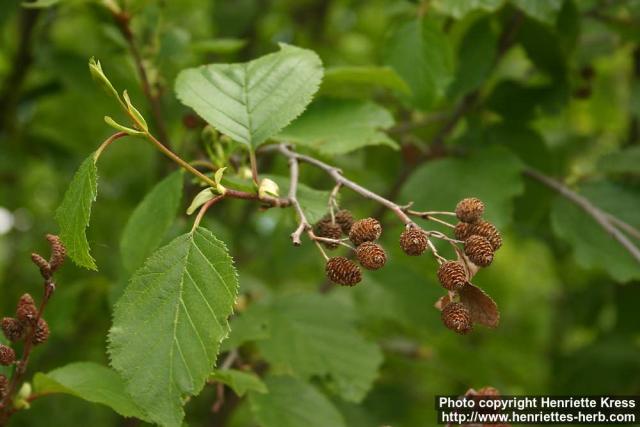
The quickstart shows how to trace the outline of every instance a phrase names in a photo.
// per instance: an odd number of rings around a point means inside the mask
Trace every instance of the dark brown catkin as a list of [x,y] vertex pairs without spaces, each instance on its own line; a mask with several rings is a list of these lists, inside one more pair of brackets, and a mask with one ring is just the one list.
[[471,226],[471,224],[464,222],[458,222],[455,227],[454,230],[454,235],[457,240],[465,241],[471,234],[470,232]]
[[335,283],[346,286],[352,286],[360,282],[362,278],[362,274],[360,268],[352,261],[344,257],[335,257],[328,260],[325,268],[328,279]]
[[6,395],[8,387],[8,381],[7,377],[3,374],[0,374],[0,398],[4,397]]
[[480,219],[484,211],[484,203],[480,199],[476,198],[465,198],[458,203],[455,210],[456,215],[460,221],[472,223]]
[[500,233],[495,226],[491,222],[480,220],[475,223],[471,224],[469,228],[469,235],[479,235],[486,238],[490,243],[495,251],[499,249],[502,245],[502,238]]
[[30,324],[34,322],[37,317],[38,310],[37,309],[34,301],[31,295],[25,292],[20,298],[17,307],[16,312],[16,316],[19,321],[24,324]]
[[51,246],[51,257],[49,262],[51,267],[51,271],[54,272],[63,265],[66,255],[66,249],[60,239],[57,235],[47,234],[46,238],[49,242]]
[[12,342],[16,342],[22,340],[25,335],[25,327],[17,319],[10,317],[4,317],[1,324],[3,333],[8,340]]
[[370,270],[376,270],[384,266],[387,260],[387,256],[385,251],[379,244],[372,242],[364,242],[356,248],[356,256],[362,266]]
[[46,321],[42,317],[38,321],[37,328],[36,326],[32,340],[33,345],[37,345],[43,343],[48,339],[50,332],[49,327]]
[[465,240],[464,247],[464,252],[474,264],[483,267],[490,265],[493,260],[494,250],[489,241],[484,237],[477,235],[473,235]]
[[[326,218],[321,220],[315,225],[314,229],[314,233],[318,236],[332,239],[337,240],[342,237],[342,231],[340,225],[336,223],[332,223],[330,218],[326,219]],[[334,242],[321,242],[329,249],[334,249],[338,247],[340,243]]]
[[39,268],[40,272],[43,277],[47,278],[51,276],[52,270],[49,262],[40,255],[36,253],[32,253],[31,258],[32,262]]
[[350,230],[349,235],[350,240],[357,246],[367,241],[374,241],[378,239],[382,232],[382,227],[378,220],[371,218],[366,218],[354,222]]
[[426,233],[422,229],[415,227],[404,229],[400,237],[400,245],[402,249],[407,255],[414,256],[419,256],[427,249],[428,243],[428,239]]
[[0,344],[0,365],[8,366],[9,365],[13,364],[15,361],[15,352],[12,348],[5,345]]
[[335,213],[335,221],[340,225],[342,232],[346,235],[348,235],[354,222],[354,218],[351,212],[345,209],[341,209]]
[[461,303],[455,302],[451,302],[443,308],[441,315],[442,322],[447,328],[452,330],[459,334],[465,334],[471,331],[472,326],[471,316],[469,310]]
[[467,274],[464,265],[458,261],[447,261],[440,265],[437,272],[438,279],[444,288],[449,290],[456,291],[461,289],[467,284]]

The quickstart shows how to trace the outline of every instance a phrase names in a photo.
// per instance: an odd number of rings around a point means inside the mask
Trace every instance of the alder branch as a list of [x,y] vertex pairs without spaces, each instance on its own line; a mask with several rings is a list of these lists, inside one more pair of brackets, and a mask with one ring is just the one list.
[[290,175],[290,182],[288,198],[291,204],[294,208],[297,214],[299,223],[295,231],[291,234],[291,238],[294,245],[299,246],[301,243],[301,235],[306,231],[312,229],[305,215],[297,198],[297,192],[299,177],[299,166],[298,159],[294,156],[288,156]]
[[[586,213],[592,217],[604,230],[616,240],[640,263],[640,249],[616,227],[611,219],[614,216],[602,210],[593,204],[586,198],[576,193],[560,182],[537,171],[529,168],[524,170],[523,174],[538,181],[557,192],[564,197],[579,207]],[[623,221],[619,220],[618,224]]]
[[401,206],[383,197],[344,177],[340,169],[330,165],[310,156],[297,153],[288,148],[286,144],[279,144],[277,147],[279,151],[289,159],[291,164],[291,159],[295,159],[295,163],[301,161],[312,165],[322,170],[332,177],[335,182],[359,194],[363,197],[374,201],[393,212],[406,225],[410,225],[414,224],[410,217],[406,214]]
[[169,144],[169,139],[162,111],[160,92],[153,90],[149,77],[130,24],[131,17],[126,11],[113,11],[113,15],[120,31],[126,41],[141,83],[143,94],[147,98],[159,136],[159,139],[165,144]]

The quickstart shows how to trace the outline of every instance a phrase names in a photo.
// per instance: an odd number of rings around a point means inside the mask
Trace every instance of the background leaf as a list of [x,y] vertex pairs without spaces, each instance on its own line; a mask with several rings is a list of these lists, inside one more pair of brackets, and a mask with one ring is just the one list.
[[148,419],[143,410],[136,405],[126,391],[124,382],[116,372],[107,367],[90,362],[76,362],[46,373],[36,373],[33,381],[34,393],[41,394],[63,393],[75,396],[90,402],[106,405],[121,415],[127,417],[133,417],[143,420]]
[[237,64],[216,64],[183,70],[177,78],[175,87],[178,98],[186,105],[193,108],[200,116],[223,133],[255,149],[278,132],[304,111],[319,87],[323,72],[321,61],[313,51],[282,44],[279,52],[269,54],[247,63]]
[[414,201],[416,206],[428,206],[432,209],[437,210],[453,211],[458,201],[466,197],[477,197],[484,201],[486,207],[485,218],[500,228],[509,222],[513,199],[524,190],[521,174],[522,166],[518,158],[505,148],[492,146],[463,159],[448,159],[429,162],[416,171],[406,184],[402,192],[400,202]]
[[562,6],[563,2],[562,0],[509,0],[528,15],[547,24],[554,24],[558,13]]
[[341,98],[368,98],[372,96],[377,89],[388,89],[402,94],[409,95],[411,91],[405,82],[391,67],[371,66],[339,66],[326,69],[323,81],[319,91],[319,95]]
[[97,198],[97,169],[93,155],[90,155],[81,165],[68,187],[63,200],[56,212],[56,219],[60,227],[60,236],[66,247],[68,255],[77,265],[94,270],[98,270],[95,261],[90,254],[90,250],[86,235],[86,229],[89,224],[92,204]]
[[127,389],[154,422],[168,426],[179,426],[184,416],[182,400],[185,395],[195,395],[201,390],[216,361],[220,341],[227,336],[229,329],[227,321],[237,294],[238,278],[225,245],[203,227],[178,237],[154,253],[134,275],[115,308],[113,323],[109,336],[109,350],[112,365],[126,381]]
[[[625,282],[635,279],[640,279],[640,264],[615,240],[604,231],[590,216],[566,199],[558,197],[553,205],[551,214],[553,230],[560,237],[570,243],[573,248],[577,261],[586,268],[598,268],[604,270],[612,277],[621,282]],[[640,209],[640,197],[637,190],[607,182],[598,182],[582,186],[579,192],[597,206],[607,212],[612,213],[636,228],[640,228],[640,217],[637,213]]]
[[382,361],[382,355],[376,344],[366,341],[352,325],[353,320],[348,308],[328,298],[311,294],[297,294],[277,299],[269,308],[268,322],[269,338],[257,342],[267,360],[273,364],[287,367],[295,373],[304,377],[315,376],[322,379],[344,399],[357,402],[363,399],[377,376],[377,371]]
[[383,144],[397,149],[399,145],[386,135],[382,130],[391,127],[394,123],[391,113],[374,102],[327,99],[323,99],[313,103],[304,114],[281,132],[276,138],[282,141],[308,146],[324,154],[331,155],[344,154],[371,145]]
[[120,246],[123,263],[128,271],[132,272],[142,265],[151,252],[158,247],[166,233],[170,228],[176,217],[182,196],[183,180],[183,174],[180,170],[171,174],[161,181],[149,192],[135,209],[128,221],[121,238]]
[[245,395],[249,391],[260,393],[267,393],[268,391],[266,386],[258,376],[252,372],[248,372],[232,369],[225,369],[221,370],[216,370],[210,375],[209,380],[222,382],[232,388],[237,395],[241,397]]
[[420,109],[427,109],[433,106],[436,101],[442,97],[453,76],[453,67],[451,47],[449,41],[434,21],[425,19],[406,22],[399,26],[391,36],[387,42],[385,50],[385,63],[393,67],[407,83],[412,91],[411,102]]
[[476,10],[481,10],[489,12],[493,12],[502,6],[505,0],[434,0],[431,4],[432,7],[439,12],[459,19],[464,17],[469,13]]
[[281,376],[271,376],[264,379],[269,391],[268,395],[252,392],[249,395],[251,410],[259,424],[263,427],[298,427],[302,426],[315,427],[342,427],[346,425],[341,415],[329,400],[309,384],[291,377]]

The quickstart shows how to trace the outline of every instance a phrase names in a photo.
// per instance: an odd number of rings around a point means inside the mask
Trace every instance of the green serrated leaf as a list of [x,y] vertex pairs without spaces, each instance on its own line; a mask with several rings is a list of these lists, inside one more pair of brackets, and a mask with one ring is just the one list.
[[[324,191],[316,190],[304,184],[300,183],[298,185],[298,200],[308,220],[312,223],[319,221],[328,211],[328,202],[330,194],[328,191]],[[289,178],[280,176],[268,175],[264,176],[273,180],[278,186],[283,194],[288,194],[290,183]]]
[[51,7],[59,3],[61,1],[59,0],[36,0],[34,1],[26,1],[22,3],[22,7],[27,8],[38,9],[42,9]]
[[284,376],[270,376],[265,379],[265,383],[270,393],[265,394],[250,392],[249,399],[251,410],[261,427],[346,427],[345,422],[341,414],[327,398],[311,385],[295,378]]
[[369,99],[377,89],[388,89],[408,96],[412,92],[406,83],[391,67],[382,66],[341,66],[327,69],[319,91],[319,95],[341,98],[364,98]]
[[257,343],[265,358],[273,365],[285,366],[295,373],[304,377],[318,377],[326,381],[331,388],[346,400],[358,402],[364,398],[377,376],[377,372],[382,360],[382,355],[377,345],[364,339],[354,328],[348,307],[343,306],[326,297],[309,294],[300,294],[279,298],[270,307],[268,319],[269,337]]
[[106,405],[124,417],[133,417],[143,420],[149,419],[144,411],[134,403],[133,399],[126,392],[124,382],[116,372],[104,366],[90,362],[76,362],[46,373],[35,373],[33,382],[35,394],[50,394],[59,393],[68,394],[90,402]]
[[267,393],[268,391],[266,386],[258,376],[252,372],[246,372],[233,369],[226,369],[222,370],[214,370],[208,380],[221,382],[232,388],[237,395],[241,397],[244,396],[247,392],[252,391],[259,393]]
[[66,246],[68,255],[77,265],[93,270],[98,270],[95,261],[90,254],[90,249],[86,234],[86,229],[89,224],[92,204],[97,198],[97,169],[93,154],[83,161],[73,178],[65,194],[62,202],[56,211],[55,217],[60,228],[60,237]]
[[606,172],[618,174],[624,174],[626,173],[640,175],[640,146],[633,146],[635,147],[630,147],[623,150],[611,153],[601,158],[599,162],[599,167]]
[[180,236],[156,251],[134,275],[115,307],[113,325],[109,334],[109,352],[112,365],[125,380],[128,391],[154,422],[166,426],[179,426],[184,416],[182,405],[184,396],[199,394],[215,363],[220,344],[229,332],[228,318],[232,311],[238,288],[237,274],[225,245],[209,231],[200,227],[194,231]]
[[466,197],[477,197],[484,201],[486,208],[485,217],[499,228],[509,223],[513,209],[513,199],[524,190],[521,173],[522,165],[519,159],[506,148],[494,146],[486,148],[463,159],[443,159],[430,162],[419,168],[406,183],[399,199],[401,203],[414,201],[417,209],[427,208],[433,210],[453,211],[458,201]]
[[121,256],[126,269],[131,273],[142,265],[147,257],[156,249],[171,226],[177,214],[182,196],[183,184],[183,175],[181,171],[176,171],[157,184],[145,197],[135,209],[126,224],[120,243]]
[[[559,196],[552,207],[551,216],[553,230],[557,235],[571,244],[576,258],[579,264],[586,268],[603,270],[616,280],[622,282],[627,282],[634,279],[640,279],[640,264],[611,236],[591,217],[581,209],[564,198]],[[640,217],[637,213],[640,209],[640,193],[636,187],[628,187],[604,181],[581,186],[579,192],[597,206],[607,212],[612,213],[635,228],[640,228]]]
[[175,88],[178,97],[182,103],[192,108],[203,118],[221,132],[246,145],[255,149],[282,129],[303,112],[318,89],[323,73],[322,65],[319,57],[312,51],[282,44],[279,51],[246,63],[226,64],[215,64],[184,70],[177,77]]
[[305,113],[274,138],[307,146],[329,155],[344,154],[371,145],[385,145],[398,149],[398,144],[387,136],[383,131],[394,124],[393,117],[390,112],[373,102],[347,100],[323,99],[313,103]]
[[402,23],[392,34],[386,44],[385,51],[385,63],[392,67],[399,74],[412,90],[412,95],[409,100],[412,104],[421,109],[430,109],[444,94],[453,77],[453,56],[449,40],[439,27],[438,23],[431,19],[425,18]]

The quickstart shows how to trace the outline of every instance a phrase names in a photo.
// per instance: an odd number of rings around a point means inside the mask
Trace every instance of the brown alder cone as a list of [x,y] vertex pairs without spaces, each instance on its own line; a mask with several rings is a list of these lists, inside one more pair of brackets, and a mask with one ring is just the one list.
[[0,365],[8,366],[9,365],[13,364],[15,361],[15,352],[12,348],[5,345],[0,344]]
[[487,387],[480,388],[477,392],[478,395],[488,397],[500,397],[500,392],[496,388],[489,386],[485,386]]
[[455,227],[454,230],[454,235],[457,240],[462,240],[462,241],[469,237],[471,235],[470,231],[471,227],[471,224],[464,222],[458,222]]
[[469,311],[463,304],[456,302],[451,302],[442,309],[441,316],[443,323],[447,328],[452,330],[459,334],[466,334],[472,330],[472,323]]
[[43,343],[47,340],[50,334],[49,326],[46,321],[42,318],[39,319],[32,340],[32,344],[37,345]]
[[25,334],[25,329],[23,325],[17,319],[9,317],[4,317],[1,324],[3,332],[5,336],[9,341],[14,342],[20,341],[24,338]]
[[470,261],[479,266],[484,267],[490,265],[493,260],[494,251],[492,246],[486,238],[478,235],[473,235],[465,240],[464,249],[465,254],[469,257]]
[[447,261],[438,267],[437,275],[440,282],[445,289],[456,291],[464,287],[467,282],[467,274],[464,265],[458,261]]
[[421,229],[416,227],[412,227],[404,230],[400,237],[400,245],[402,249],[407,255],[414,256],[419,256],[425,251],[427,247],[428,239],[426,233]]
[[20,298],[18,303],[16,312],[16,316],[19,321],[24,324],[30,324],[34,322],[37,317],[38,310],[33,299],[31,295],[25,292]]
[[353,286],[361,281],[362,275],[360,268],[352,261],[344,257],[335,257],[328,260],[325,268],[327,276],[332,282],[346,286]]
[[58,235],[47,234],[46,239],[50,242],[52,254],[49,262],[51,267],[51,272],[54,272],[62,266],[65,260],[66,254],[66,249],[60,239]]
[[364,242],[377,240],[380,236],[382,232],[382,227],[378,220],[371,218],[366,218],[354,222],[350,230],[349,235],[350,240],[357,246]]
[[348,235],[354,222],[354,218],[351,212],[345,209],[342,209],[335,213],[335,220],[340,226],[344,235]]
[[502,246],[502,238],[500,233],[495,226],[491,222],[480,220],[475,223],[469,225],[469,235],[479,235],[486,238],[491,244],[495,252]]
[[458,203],[455,210],[456,215],[460,221],[472,223],[480,219],[484,211],[484,203],[480,199],[476,198],[465,198]]
[[364,242],[356,248],[356,255],[362,266],[370,270],[376,270],[384,266],[387,260],[387,256],[385,251],[379,244],[372,242]]
[[[332,223],[330,218],[321,220],[314,226],[314,233],[318,236],[337,240],[342,237],[342,231],[340,225],[337,223]],[[326,242],[321,242],[329,249],[334,249],[338,247],[340,243]]]

